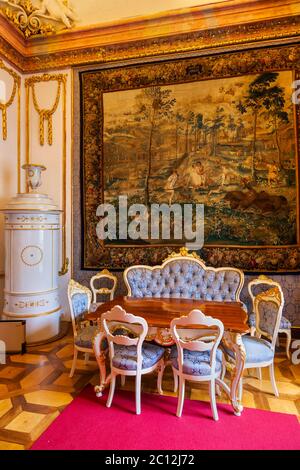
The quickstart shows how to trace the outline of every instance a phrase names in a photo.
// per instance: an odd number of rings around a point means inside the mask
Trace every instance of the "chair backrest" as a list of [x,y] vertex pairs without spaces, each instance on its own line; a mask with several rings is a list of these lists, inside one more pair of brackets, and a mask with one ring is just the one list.
[[75,336],[77,335],[78,325],[84,317],[87,312],[88,314],[91,304],[92,294],[89,288],[80,284],[77,282],[71,279],[68,285],[68,297],[69,303],[72,322],[73,332]]
[[281,288],[280,284],[276,281],[270,278],[265,275],[261,275],[256,278],[252,279],[248,284],[248,291],[252,304],[252,311],[254,314],[254,302],[256,295],[264,291],[266,291],[273,287]]
[[[93,303],[97,303],[97,295],[108,295],[110,296],[110,300],[113,300],[115,291],[117,286],[117,277],[115,276],[106,269],[105,269],[93,276],[90,281],[90,286],[93,293]],[[110,282],[111,283],[111,287],[107,287],[107,285],[102,287],[99,287],[99,283],[104,280],[106,284]],[[98,284],[98,288],[94,286],[96,282]]]
[[[171,334],[177,345],[178,357],[178,363],[179,373],[182,374],[183,364],[183,350],[187,349],[191,351],[202,351],[200,352],[208,351],[210,354],[210,363],[212,375],[215,371],[216,359],[216,353],[224,332],[224,325],[220,320],[207,316],[199,309],[195,309],[190,312],[188,316],[183,316],[179,318],[176,318],[171,321]],[[183,337],[183,334],[188,333],[188,329],[197,327],[203,327],[202,334],[199,328],[199,337],[191,339],[187,337]]]
[[239,296],[244,283],[244,273],[238,269],[226,267],[222,268],[218,268],[206,267],[204,261],[195,253],[190,253],[185,249],[181,249],[179,253],[175,253],[171,255],[164,261],[162,265],[153,267],[142,265],[134,266],[127,268],[124,272],[124,281],[128,290],[128,296],[140,298],[145,297],[154,297],[183,298],[204,300],[227,301],[240,301]]
[[[114,345],[129,346],[135,346],[137,349],[137,372],[141,370],[143,357],[142,356],[142,345],[147,335],[148,329],[148,325],[145,319],[126,312],[121,306],[116,305],[109,311],[102,314],[101,321],[108,341],[111,364],[115,353]],[[132,326],[135,333],[134,338],[127,334],[125,335],[122,330],[122,326],[128,327]],[[116,323],[120,331],[120,334],[116,328]]]
[[256,336],[264,336],[270,339],[274,350],[280,325],[284,303],[284,297],[280,285],[279,285],[269,289],[269,290],[261,292],[254,297],[254,312],[256,316]]

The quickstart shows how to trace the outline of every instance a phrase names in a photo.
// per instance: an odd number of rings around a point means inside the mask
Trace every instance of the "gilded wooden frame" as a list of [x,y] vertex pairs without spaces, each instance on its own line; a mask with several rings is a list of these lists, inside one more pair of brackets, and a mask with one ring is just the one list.
[[[210,78],[218,78],[262,73],[268,71],[292,70],[296,79],[300,77],[299,63],[300,49],[298,45],[286,46],[269,48],[267,55],[265,49],[259,49],[208,56],[196,57],[182,60],[164,61],[157,63],[138,65],[140,83],[143,87],[153,84],[170,84],[170,77],[174,72],[174,63],[179,63],[176,80],[180,83],[186,80],[193,81],[204,80]],[[231,266],[248,271],[281,271],[290,272],[300,270],[300,253],[298,244],[281,247],[265,246],[260,248],[248,247],[205,246],[201,251],[200,255],[208,265],[216,267],[223,266]],[[112,269],[123,269],[132,264],[145,264],[149,265],[158,264],[172,252],[172,247],[107,247],[97,242],[97,248],[91,251],[91,246],[83,246],[82,263],[82,269],[97,269],[103,267],[108,267]],[[84,71],[80,74],[82,96],[87,93],[90,86],[98,97],[94,102],[90,98],[89,105],[98,105],[100,94],[107,89],[120,89],[120,85],[128,80],[128,73],[129,67],[108,67],[99,71]],[[82,162],[87,157],[85,145],[86,133],[95,133],[95,128],[101,120],[101,115],[96,111],[94,120],[90,120],[88,128],[82,125]],[[83,169],[85,181],[94,176]],[[299,111],[298,106],[296,110],[297,124],[297,131],[299,131]],[[98,142],[97,150],[101,153],[102,143]],[[84,101],[82,100],[82,111],[84,116]],[[91,82],[87,85],[87,77],[91,78]],[[116,85],[116,76],[119,81]],[[102,201],[100,196],[98,204]]]
[[[279,17],[272,19],[259,20],[244,24],[242,20],[237,24],[232,24],[214,27],[206,24],[202,13],[198,19],[200,23],[192,26],[191,30],[179,34],[186,17],[183,12],[183,16],[177,16],[177,31],[170,35],[170,25],[167,17],[165,29],[161,30],[160,18],[152,24],[147,19],[137,28],[134,20],[126,21],[120,31],[120,25],[96,28],[92,30],[79,30],[74,33],[67,32],[52,36],[44,36],[42,44],[38,37],[28,42],[13,28],[8,27],[9,23],[0,15],[0,26],[5,33],[0,40],[0,54],[25,73],[33,73],[66,67],[99,63],[104,64],[125,60],[141,59],[160,56],[166,57],[172,54],[193,53],[205,53],[209,50],[213,53],[224,50],[229,47],[236,50],[243,48],[263,47],[270,41],[276,41],[280,39],[281,44],[292,42],[299,36],[300,15]],[[110,44],[108,39],[110,35],[116,38],[116,43]],[[66,47],[72,39],[75,47]],[[135,36],[127,33],[135,29]],[[27,50],[27,44],[30,44],[30,50]],[[189,24],[192,17],[188,17]],[[192,16],[193,22],[196,17]]]

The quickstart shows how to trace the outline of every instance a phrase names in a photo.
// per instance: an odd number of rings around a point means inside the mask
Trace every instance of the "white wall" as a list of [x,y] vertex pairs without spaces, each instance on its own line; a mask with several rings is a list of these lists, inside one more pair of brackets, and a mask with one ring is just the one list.
[[[30,126],[29,130],[30,140],[29,154],[30,162],[44,164],[48,170],[41,175],[43,183],[40,191],[51,196],[61,210],[63,206],[62,194],[63,180],[62,176],[63,128],[63,119],[62,114],[63,96],[61,92],[59,105],[56,112],[53,116],[53,143],[50,147],[47,142],[47,126],[45,122],[45,144],[41,147],[39,139],[39,120],[38,115],[33,106],[32,95],[30,95]],[[3,141],[1,131],[0,134],[0,208],[4,207],[8,200],[16,194],[17,188],[17,97],[8,111],[8,136],[7,141]],[[72,88],[71,79],[71,69],[58,71],[67,75],[67,102],[67,137],[66,155],[67,173],[66,198],[67,209],[66,214],[67,218],[66,225],[67,255],[70,261],[69,272],[65,275],[59,278],[61,301],[65,318],[69,318],[66,290],[71,270],[71,128],[71,92]],[[57,81],[40,83],[35,84],[37,100],[40,107],[48,109],[52,107],[55,99],[57,88]],[[25,79],[30,76],[23,76],[21,82],[21,162],[25,164],[26,154],[25,129],[26,125],[25,100]],[[0,312],[3,305],[4,270],[4,250],[3,215],[0,215]],[[7,97],[9,97],[12,89],[12,79],[8,74],[0,69],[0,80],[4,81],[7,88]],[[25,191],[25,182],[22,174],[22,191]],[[0,112],[0,131],[2,127],[2,117]],[[25,173],[21,169],[21,174]]]
[[[47,122],[45,122],[44,145],[40,145],[39,117],[33,105],[32,96],[30,92],[30,139],[29,154],[30,162],[35,163],[42,164],[48,169],[42,175],[42,185],[40,191],[49,195],[61,210],[63,206],[62,192],[63,182],[62,166],[63,162],[63,90],[61,89],[60,101],[57,109],[52,118],[53,130],[53,141],[52,145],[48,145],[48,141]],[[66,214],[67,219],[66,224],[67,256],[70,260],[69,271],[66,275],[60,277],[59,280],[62,306],[65,314],[64,317],[68,317],[67,286],[70,277],[71,265],[71,131],[72,127],[71,118],[72,114],[71,103],[72,77],[71,70],[61,70],[51,75],[62,74],[66,74],[67,78],[66,87],[66,101],[67,117],[66,128],[67,132],[66,137],[66,161],[67,165],[66,204],[67,209]],[[40,108],[48,109],[52,108],[55,101],[58,86],[56,81],[50,81],[35,84],[36,96]],[[59,264],[62,265],[62,259]]]
[[[2,114],[0,111],[0,209],[3,208],[10,198],[16,194],[17,190],[17,180],[18,176],[17,167],[17,161],[18,149],[17,145],[18,113],[18,104],[17,93],[13,103],[7,110],[7,140],[4,142],[2,135]],[[4,274],[4,232],[3,228],[4,222],[4,218],[3,214],[0,214],[0,311],[2,310],[3,302]],[[11,95],[13,87],[13,78],[5,71],[0,68],[0,81],[4,82],[6,90],[6,95],[5,102],[7,102]],[[12,66],[3,61],[7,67],[15,71]],[[23,100],[23,88],[21,82],[21,100]]]

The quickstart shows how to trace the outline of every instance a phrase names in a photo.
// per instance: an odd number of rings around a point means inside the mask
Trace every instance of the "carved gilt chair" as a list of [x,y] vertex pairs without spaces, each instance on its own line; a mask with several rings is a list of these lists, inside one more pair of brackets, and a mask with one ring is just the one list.
[[94,325],[90,325],[90,322],[84,320],[85,314],[89,313],[92,296],[90,289],[71,279],[68,285],[68,297],[71,315],[74,338],[74,353],[71,371],[70,372],[70,378],[74,375],[77,360],[78,352],[84,352],[86,364],[89,358],[89,354],[93,354],[93,349],[92,340],[94,336],[98,331],[98,327]]
[[[110,272],[106,269],[105,269],[93,276],[90,281],[90,286],[93,293],[93,301],[94,306],[100,305],[104,302],[97,302],[97,295],[109,295],[109,300],[113,300],[115,292],[117,285],[117,277]],[[111,284],[111,287],[104,286],[99,288],[99,284],[104,280],[106,284],[109,283]],[[95,285],[98,284],[98,287]]]
[[[146,265],[132,266],[124,270],[124,281],[128,291],[127,295],[139,298],[154,297],[181,298],[214,301],[240,301],[240,295],[244,282],[244,273],[240,270],[236,268],[225,267],[215,268],[207,266],[203,260],[194,252],[189,252],[187,248],[183,247],[179,251],[179,253],[173,252],[165,259],[161,265],[151,267]],[[169,330],[149,328],[149,335],[159,344],[165,346],[171,346],[174,342]],[[165,361],[164,368],[170,365],[170,361]],[[161,382],[159,385],[159,392],[162,393]]]
[[[111,371],[111,377],[110,388],[107,403],[107,407],[111,406],[115,390],[116,376],[135,376],[135,386],[136,414],[141,414],[141,379],[142,375],[150,373],[157,369],[159,370],[159,377],[162,369],[161,367],[163,362],[164,348],[160,346],[144,342],[147,335],[148,325],[145,319],[128,313],[121,307],[116,305],[110,311],[103,313],[101,319],[108,343]],[[127,326],[127,334],[119,333],[116,329],[116,324],[119,325]],[[133,334],[129,335],[128,330],[132,330]]]
[[[256,368],[259,372],[259,376],[261,379],[261,368],[265,367],[269,367],[271,383],[275,396],[279,396],[274,373],[274,362],[275,348],[278,335],[284,302],[283,292],[279,284],[266,291],[262,291],[254,297],[254,309],[256,324],[255,336],[250,336],[246,335],[241,338],[245,347],[246,359],[244,369]],[[234,359],[234,353],[226,348],[227,355]],[[240,382],[239,398],[242,399],[242,378]]]
[[[204,382],[209,382],[209,387],[211,408],[214,420],[218,421],[218,415],[216,401],[216,386],[220,385],[226,389],[227,387],[223,380],[224,369],[223,366],[223,354],[219,347],[224,331],[223,323],[220,320],[205,316],[200,310],[196,309],[190,312],[188,316],[173,319],[171,323],[171,332],[176,344],[171,349],[171,359],[176,389],[179,380],[179,394],[177,410],[177,416],[181,417],[183,408],[185,388],[185,381]],[[204,327],[202,335],[200,328],[198,338],[190,338],[186,336],[190,330],[188,327],[194,325]]]
[[[256,329],[256,316],[254,310],[255,291],[259,291],[255,293],[260,293],[264,286],[268,289],[271,287],[281,288],[279,283],[271,279],[264,275],[262,275],[257,278],[249,282],[248,286],[248,290],[252,303],[252,312],[249,316],[249,323],[251,331],[251,335],[254,336]],[[291,331],[291,322],[285,317],[282,315],[278,332],[286,335],[286,354],[289,360],[290,358]]]

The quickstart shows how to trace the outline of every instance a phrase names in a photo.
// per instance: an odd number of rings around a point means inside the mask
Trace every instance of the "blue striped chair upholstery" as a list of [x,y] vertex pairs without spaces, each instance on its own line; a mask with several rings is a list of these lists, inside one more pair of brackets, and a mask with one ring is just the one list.
[[[112,361],[114,366],[119,369],[128,370],[136,370],[137,366],[137,348],[134,346],[127,346],[115,345],[115,354]],[[142,369],[146,369],[151,367],[161,359],[164,354],[164,348],[157,345],[144,343],[142,347]]]
[[87,362],[89,354],[93,354],[93,347],[92,340],[97,331],[97,326],[93,326],[84,321],[85,315],[89,312],[92,296],[91,291],[86,287],[71,279],[68,286],[68,297],[73,329],[74,339],[74,353],[72,365],[70,373],[70,377],[73,377],[75,371],[78,353],[79,351],[85,353],[85,361]]
[[[282,316],[280,324],[280,330],[287,330],[291,329],[291,323],[286,317]],[[256,320],[254,312],[249,315],[248,323],[249,321],[249,326],[255,328],[256,326]]]
[[[183,372],[188,375],[202,376],[206,376],[211,374],[211,370],[210,361],[211,357],[209,351],[192,351],[185,349],[183,351]],[[170,357],[172,366],[178,370],[178,356],[177,347],[175,344],[171,349]],[[223,355],[221,349],[217,349],[216,356],[216,372],[220,372],[222,367],[222,357]]]
[[[245,369],[256,368],[260,371],[261,367],[269,367],[270,377],[272,386],[275,396],[279,396],[278,390],[276,384],[274,372],[274,362],[275,346],[278,334],[284,303],[283,291],[279,285],[265,291],[261,292],[254,297],[254,308],[256,319],[256,336],[243,336],[242,339],[246,354]],[[235,356],[234,353],[228,349],[224,348],[225,353],[233,360]],[[240,387],[239,398],[241,401],[242,389],[242,379],[240,379]],[[261,371],[260,376],[261,379]]]
[[[262,275],[257,278],[250,281],[248,285],[248,290],[251,300],[252,304],[250,308],[250,312],[248,320],[249,325],[251,328],[251,335],[254,335],[256,328],[256,316],[254,312],[254,301],[256,296],[272,287],[277,287],[281,288],[279,283],[272,279],[271,279],[264,275]],[[279,333],[285,334],[287,338],[286,341],[286,354],[289,359],[290,357],[291,331],[291,322],[284,316],[282,316],[279,327]],[[272,308],[271,304],[265,306],[265,309]],[[267,315],[266,311],[263,315]],[[271,311],[269,315],[273,314]]]

